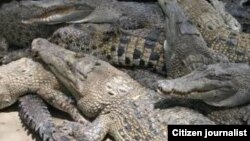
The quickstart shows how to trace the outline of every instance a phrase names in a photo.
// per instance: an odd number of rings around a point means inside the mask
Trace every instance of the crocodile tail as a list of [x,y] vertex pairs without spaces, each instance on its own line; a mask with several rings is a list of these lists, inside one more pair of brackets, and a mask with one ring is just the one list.
[[118,66],[127,67],[132,67],[147,68],[151,70],[155,71],[161,74],[166,74],[163,48],[163,44],[159,42],[158,37],[160,33],[155,33],[157,32],[161,32],[156,29],[152,29],[149,33],[146,33],[149,35],[143,36],[134,34],[127,33],[123,31],[118,35],[116,41],[110,40],[110,42],[106,45],[107,46],[101,47],[105,49],[104,51],[107,55],[107,59],[110,59],[111,63]]
[[26,125],[34,131],[39,134],[43,141],[54,141],[53,137],[52,136],[56,129],[54,124],[52,121],[52,117],[47,108],[47,107],[43,101],[38,96],[34,95],[28,95],[21,97],[19,100],[19,115],[21,119],[24,123]]
[[93,55],[110,63],[115,66],[124,67],[148,68],[157,72],[161,74],[166,75],[164,53],[163,47],[163,43],[164,35],[161,29],[156,28],[148,29],[128,30],[118,29],[114,26],[105,24],[101,25],[91,24],[82,24],[78,25],[70,26],[58,29],[50,38],[50,42],[54,43],[60,46],[68,49],[74,51],[81,52]]

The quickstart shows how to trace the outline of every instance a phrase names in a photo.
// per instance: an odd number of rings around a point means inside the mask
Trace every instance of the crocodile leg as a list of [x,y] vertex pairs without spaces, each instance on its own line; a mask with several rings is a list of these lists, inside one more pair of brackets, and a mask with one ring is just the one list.
[[73,101],[67,96],[62,93],[62,92],[55,90],[49,89],[51,90],[43,90],[45,89],[37,91],[37,95],[38,94],[50,104],[58,109],[59,109],[66,112],[70,114],[72,118],[76,121],[78,121],[82,123],[88,123],[88,121],[84,118],[80,114],[77,108],[73,105]]
[[84,127],[86,126],[77,122],[73,122],[65,120],[64,119],[63,123],[59,124],[53,122],[53,119],[46,105],[43,101],[42,99],[35,95],[28,95],[21,97],[19,100],[19,115],[23,122],[30,128],[39,134],[43,141],[74,141],[74,139],[72,136],[73,133],[78,130],[86,128]]
[[57,124],[53,122],[53,119],[46,106],[42,99],[35,95],[28,95],[21,97],[19,100],[19,115],[22,120],[26,125],[39,134],[39,135],[43,140],[44,141],[72,141],[76,139],[79,140],[87,140],[92,141],[99,140],[103,140],[108,131],[108,123],[105,121],[110,121],[106,119],[102,117],[101,117],[97,119],[92,123],[87,125],[86,124],[84,125],[77,122],[73,122],[65,120],[61,124]]
[[[111,123],[109,117],[104,115],[99,117],[86,127],[84,128],[80,128],[80,130],[78,125],[78,128],[74,129],[73,134],[74,137],[78,139],[76,140],[83,141],[103,141],[108,133],[110,128]],[[75,127],[77,127],[76,125]]]
[[[108,123],[106,122],[101,121],[101,119],[97,119],[92,123],[86,126],[77,122],[75,122],[64,120],[62,124],[56,126],[58,132],[54,133],[53,138],[57,141],[61,139],[65,139],[66,137],[71,136],[73,136],[74,139],[72,140],[81,141],[93,141],[97,140],[106,141],[114,141],[114,139],[109,137],[110,136],[103,137],[103,136],[108,133],[106,132],[107,128],[103,128],[107,126],[106,125],[102,123]],[[66,135],[67,135],[69,136],[65,136]],[[100,139],[103,138],[102,140]]]

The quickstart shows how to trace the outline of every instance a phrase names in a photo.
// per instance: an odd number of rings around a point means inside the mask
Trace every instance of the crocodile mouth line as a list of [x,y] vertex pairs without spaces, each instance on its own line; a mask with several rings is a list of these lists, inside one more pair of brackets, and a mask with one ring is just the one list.
[[[194,96],[195,95],[202,95],[202,93],[205,93],[210,91],[212,90],[200,90],[184,91],[179,91],[175,89],[167,92],[162,89],[163,88],[157,88],[157,92],[163,95],[169,95],[179,97],[185,97],[185,98]],[[215,90],[217,89],[212,89]]]

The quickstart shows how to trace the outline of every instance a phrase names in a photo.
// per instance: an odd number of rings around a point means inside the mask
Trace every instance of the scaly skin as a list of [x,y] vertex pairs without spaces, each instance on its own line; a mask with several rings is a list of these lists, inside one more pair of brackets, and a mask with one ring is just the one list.
[[103,2],[98,6],[96,8],[91,14],[86,17],[83,17],[83,19],[76,21],[71,21],[74,23],[108,23],[118,25],[122,28],[125,29],[135,29],[144,28],[161,27],[163,21],[162,14],[163,13],[159,14],[161,11],[158,5],[153,3],[148,3],[126,2],[119,1],[121,2],[119,2],[115,0],[108,0],[105,2]]
[[[118,1],[113,1],[109,3],[103,2],[88,16],[81,22],[101,23],[101,25],[89,25],[71,26],[60,29],[52,35],[50,41],[65,47],[66,46],[73,50],[76,48],[86,53],[90,53],[95,54],[105,60],[110,61],[113,65],[126,66],[147,67],[162,74],[167,74],[168,77],[177,77],[191,72],[197,66],[213,62],[214,55],[207,49],[205,49],[206,44],[201,37],[187,33],[180,33],[181,31],[177,31],[176,34],[181,38],[178,45],[171,45],[172,47],[169,53],[169,46],[164,51],[163,42],[165,37],[163,28],[164,24],[164,17],[162,12],[158,5],[154,3],[116,2]],[[45,20],[40,17],[51,17],[48,15],[61,14],[53,8],[54,12],[42,12],[43,16],[39,15],[35,21],[39,21],[39,16],[43,22]],[[104,13],[109,13],[109,17],[100,16]],[[167,31],[170,38],[172,33],[172,32]],[[176,28],[181,28],[185,26],[191,27],[184,24],[184,26]],[[46,22],[44,23],[51,24],[51,21]],[[34,18],[29,20],[34,22]],[[78,15],[74,13],[70,13],[73,15]],[[174,24],[179,21],[173,21]],[[103,23],[110,23],[110,27],[109,25]],[[187,48],[187,46],[192,46],[191,48]],[[196,32],[191,34],[196,34]]]
[[39,134],[39,135],[43,141],[74,141],[75,139],[70,134],[72,129],[77,129],[75,128],[84,129],[86,125],[78,123],[79,122],[71,122],[66,120],[61,123],[54,123],[51,115],[46,105],[43,101],[42,99],[35,95],[26,95],[21,97],[18,99],[19,103],[19,115],[22,120],[28,127],[34,131]]
[[[84,18],[85,22],[87,21],[91,23],[102,23],[100,24],[88,24],[74,25],[60,29],[53,34],[49,39],[52,42],[75,51],[80,51],[81,49],[84,53],[93,54],[100,57],[100,58],[110,62],[114,65],[119,66],[138,66],[143,68],[148,67],[152,70],[155,70],[162,74],[166,74],[166,68],[164,62],[163,47],[164,33],[163,26],[164,20],[162,11],[157,4],[153,3],[120,2],[114,0],[110,0],[113,2],[102,2],[88,17]],[[103,16],[100,14],[106,14],[110,16]]]
[[[182,76],[201,66],[218,62],[223,61],[228,61],[226,57],[221,54],[218,54],[208,48],[206,43],[200,34],[198,30],[194,24],[190,23],[186,16],[184,12],[178,4],[176,0],[172,0],[167,3],[165,7],[164,12],[166,16],[166,22],[165,26],[166,30],[166,41],[164,45],[165,51],[166,62],[167,68],[174,77]],[[172,68],[176,65],[177,67]]]
[[[233,30],[240,32],[242,30],[242,26],[241,25],[231,14],[227,12],[226,8],[225,3],[221,2],[223,1],[215,0],[207,0],[220,14],[223,18],[226,24]],[[227,2],[229,2],[228,0]]]
[[[108,24],[86,24],[73,25],[59,29],[48,39],[52,42],[74,51],[81,51],[85,53],[91,54],[107,61],[116,66],[135,67],[149,68],[162,74],[167,74],[168,77],[175,78],[189,73],[194,69],[202,65],[214,63],[220,61],[227,61],[226,57],[222,57],[208,48],[205,42],[196,28],[195,25],[189,23],[180,7],[178,11],[174,11],[174,17],[165,21],[168,22],[166,33],[164,29],[165,23],[161,22],[164,20],[162,13],[158,6],[158,11],[154,3],[149,8],[148,4],[144,4],[144,11],[147,10],[151,16],[158,15],[159,18],[154,19],[155,23],[159,23],[160,26],[151,26],[138,29],[133,29],[129,30],[120,25]],[[124,8],[129,11],[134,7],[127,3]],[[137,15],[138,19],[143,17],[144,13],[138,11]],[[163,46],[165,38],[167,40],[165,46]],[[123,11],[119,11],[118,15],[125,12]],[[140,3],[140,7],[142,7],[143,3]],[[149,23],[150,19],[148,19]]]
[[11,105],[16,102],[19,97],[28,93],[36,93],[53,106],[59,109],[68,113],[77,121],[85,122],[85,120],[80,114],[73,104],[72,104],[70,99],[61,92],[59,90],[59,85],[55,77],[49,72],[44,69],[42,65],[30,59],[26,58],[24,58],[14,61],[6,65],[2,65],[0,68],[0,110]]
[[[250,38],[249,34],[236,32],[229,28],[229,27],[224,21],[222,15],[219,14],[221,13],[217,11],[205,0],[192,0],[188,1],[184,0],[178,0],[178,3],[182,8],[191,21],[196,24],[204,39],[207,43],[210,48],[219,53],[221,53],[227,56],[230,62],[240,62],[249,63],[250,61],[250,56],[249,52],[250,48]],[[163,10],[164,10],[166,6],[165,3],[169,0],[159,0],[159,2]]]
[[[177,46],[173,45],[171,49],[166,52],[163,46],[165,38],[163,28],[148,28],[132,30],[124,30],[109,24],[81,24],[77,25],[73,25],[59,29],[48,39],[52,42],[70,50],[91,54],[99,58],[109,62],[113,65],[117,66],[146,68],[168,76],[169,77],[174,77],[181,76],[190,72],[193,71],[192,64],[208,64],[213,62],[217,62],[218,59],[215,52],[214,54],[210,49],[206,48],[206,44],[202,38],[197,35],[192,35],[188,34],[184,35],[177,30],[178,36],[182,38]],[[187,49],[187,44],[191,46]]]
[[75,51],[80,51],[84,53],[91,54],[111,63],[116,66],[137,67],[145,68],[149,68],[158,72],[162,74],[166,74],[166,67],[164,61],[164,52],[163,47],[164,33],[164,29],[142,29],[134,30],[130,31],[124,30],[119,31],[119,29],[109,24],[82,24],[75,26],[70,26],[63,28],[58,29],[49,40],[65,48]]
[[[0,62],[1,64],[5,64],[23,57],[31,56],[28,48],[30,45],[33,39],[39,37],[49,37],[54,31],[56,29],[65,25],[63,24],[51,25],[53,23],[60,23],[68,21],[70,19],[75,19],[81,17],[85,17],[94,9],[86,4],[95,4],[99,0],[92,1],[88,1],[80,2],[68,0],[39,1],[26,0],[18,2],[14,1],[2,5],[0,11],[0,18],[1,16],[0,27]],[[44,22],[48,20],[50,25],[44,24]],[[38,19],[34,17],[39,17],[41,21],[40,23]],[[34,24],[27,24],[32,22]],[[17,48],[13,48],[14,45]],[[25,49],[19,49],[24,47]]]
[[[180,116],[184,119],[178,122],[185,124],[189,123],[196,124],[211,124],[213,123],[201,115],[191,110],[185,109],[186,112],[180,112],[174,115],[159,109],[154,109],[154,103],[158,101],[160,97],[158,97],[156,93],[143,87],[126,74],[118,70],[109,64],[94,57],[84,54],[79,55],[79,54],[72,52],[50,43],[44,39],[35,39],[32,44],[32,49],[48,66],[56,76],[68,89],[76,99],[78,107],[86,117],[94,118],[93,122],[83,130],[79,131],[81,136],[78,138],[92,141],[101,140],[108,134],[112,136],[116,141],[123,140],[167,140],[167,126],[171,121],[168,119],[175,119]],[[181,107],[178,111],[184,110]]]
[[213,111],[212,111],[207,115],[209,118],[217,123],[231,125],[238,125],[242,124],[247,125],[245,124],[250,125],[250,104],[247,104],[249,105],[225,109],[221,109]]
[[[34,95],[27,95],[20,98],[19,99],[19,116],[26,125],[33,130],[39,134],[43,141],[50,140],[48,141],[53,141],[53,137],[52,136],[53,132],[55,132],[55,126],[53,122],[52,121],[52,117],[49,112],[45,104],[43,101]],[[32,112],[37,112],[33,114]]]
[[[42,37],[47,38],[58,28],[67,25],[62,22],[66,22],[70,19],[76,19],[80,17],[84,17],[92,12],[93,8],[84,3],[89,3],[91,4],[96,2],[87,1],[81,2],[69,0],[39,1],[28,0],[24,1],[17,2],[15,1],[4,4],[0,7],[0,15],[1,19],[0,24],[0,41],[4,40],[7,42],[4,44],[0,44],[0,47],[7,49],[3,53],[1,49],[0,54],[1,60],[0,58],[0,63],[7,63],[11,61],[16,60],[22,57],[30,56],[29,52],[23,51],[22,47],[23,48],[29,48],[32,40],[38,37]],[[40,20],[35,17],[40,17],[41,22],[36,22]],[[49,21],[49,25],[44,23],[45,21]],[[63,24],[50,25],[56,23],[61,23]],[[17,50],[14,54],[12,50]],[[32,22],[34,24],[28,24]]]
[[250,99],[250,91],[249,87],[250,83],[250,66],[247,64],[238,64],[231,63],[227,64],[215,64],[204,67],[194,71],[186,76],[171,80],[163,80],[159,82],[159,88],[165,93],[177,95],[192,99],[199,99],[205,102],[210,105],[222,107],[230,107],[237,106],[249,103]]
[[32,6],[25,6],[20,3],[22,2],[18,2],[15,1],[1,5],[0,14],[1,19],[0,24],[0,36],[6,39],[9,44],[21,47],[29,47],[33,39],[39,37],[49,37],[58,26],[52,26],[33,24],[35,25],[29,25],[23,24],[20,22],[24,19],[22,18],[33,16],[31,15],[37,12],[40,12],[45,9],[41,8]]
[[[126,2],[121,2],[114,0],[89,0],[85,1],[74,1],[76,2],[71,1],[69,2],[75,4],[75,3],[83,5],[84,13],[77,14],[78,7],[74,6],[75,11],[70,10],[65,14],[60,11],[50,12],[52,11],[46,12],[42,12],[33,16],[33,18],[27,18],[24,23],[37,23],[52,24],[56,22],[61,23],[65,22],[68,23],[108,23],[118,25],[124,29],[134,29],[150,27],[156,27],[161,26],[162,14],[159,14],[160,9],[157,4],[148,3]],[[48,13],[52,16],[46,20],[42,19],[45,17],[48,17]],[[44,2],[38,2],[40,7],[44,5]],[[53,2],[47,6],[53,7]],[[63,15],[62,18],[59,17],[55,14]],[[94,10],[90,8],[88,7],[94,7]],[[68,14],[70,18],[67,18],[67,14]],[[32,3],[37,3],[36,1]],[[58,3],[63,3],[62,1]],[[59,21],[58,19],[63,19]],[[66,4],[62,4],[66,6]]]
[[[180,105],[187,106],[191,108],[196,109],[201,112],[212,120],[219,124],[226,124],[230,125],[241,124],[250,124],[250,114],[249,110],[250,104],[249,105],[250,97],[249,93],[250,91],[249,87],[250,81],[250,69],[249,65],[245,64],[238,64],[231,63],[227,64],[219,64],[209,65],[205,67],[198,69],[187,75],[176,79],[170,80],[162,80],[158,82],[158,89],[164,94],[166,98],[170,97],[180,97],[183,104]],[[206,103],[205,105],[200,103],[197,104],[197,100],[191,103],[186,103],[186,101],[191,99],[200,100]]]

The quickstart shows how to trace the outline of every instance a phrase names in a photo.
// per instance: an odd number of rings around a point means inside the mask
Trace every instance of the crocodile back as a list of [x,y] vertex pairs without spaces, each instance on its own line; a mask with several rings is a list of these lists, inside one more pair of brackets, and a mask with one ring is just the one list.
[[190,0],[192,1],[179,0],[178,2],[185,11],[187,15],[193,23],[195,23],[210,48],[212,48],[215,52],[222,53],[228,57],[230,62],[234,62],[249,63],[250,61],[250,48],[249,39],[250,35],[245,33],[240,33],[231,29],[225,22],[223,19],[222,15],[211,6],[207,1],[203,0]]

